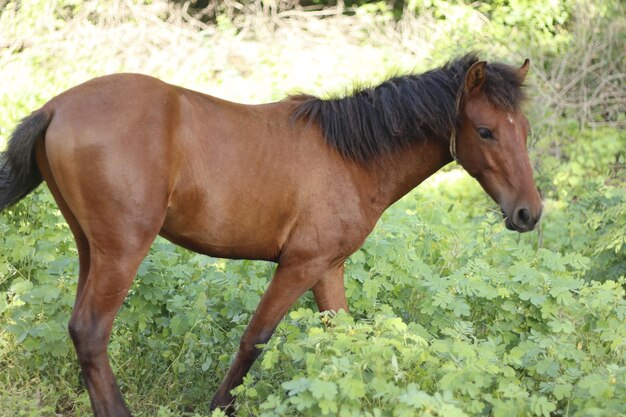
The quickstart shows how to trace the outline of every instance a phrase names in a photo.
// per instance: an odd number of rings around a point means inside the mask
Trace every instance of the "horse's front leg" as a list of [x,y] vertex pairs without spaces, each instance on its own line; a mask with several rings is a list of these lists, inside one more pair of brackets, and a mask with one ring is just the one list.
[[343,263],[339,268],[333,269],[327,272],[312,288],[316,303],[320,312],[327,311],[332,311],[337,312],[341,309],[347,312],[348,310],[348,306],[345,294],[344,277],[344,267]]
[[331,270],[339,267],[323,266],[316,262],[308,262],[299,264],[279,265],[269,286],[262,298],[241,339],[239,349],[226,375],[212,401],[211,408],[221,408],[232,414],[233,410],[233,397],[230,391],[240,385],[252,365],[261,352],[257,345],[267,343],[278,324],[295,301]]

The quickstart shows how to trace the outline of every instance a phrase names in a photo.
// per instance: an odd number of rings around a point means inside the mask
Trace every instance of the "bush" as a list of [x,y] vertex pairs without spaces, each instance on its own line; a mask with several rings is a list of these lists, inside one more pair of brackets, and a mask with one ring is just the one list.
[[[59,92],[93,76],[115,71],[141,71],[233,100],[264,101],[281,98],[294,87],[319,89],[348,84],[353,78],[380,79],[396,65],[423,70],[469,47],[483,47],[490,57],[532,54],[530,119],[534,122],[531,149],[546,207],[539,233],[517,235],[504,230],[500,214],[475,181],[453,167],[437,174],[387,211],[362,249],[352,256],[346,268],[346,289],[352,313],[316,314],[311,295],[304,296],[279,328],[238,393],[239,415],[504,416],[612,416],[626,413],[622,399],[626,396],[624,269],[624,239],[626,235],[623,121],[611,109],[619,99],[577,112],[590,96],[578,95],[567,110],[547,102],[539,90],[557,89],[556,83],[578,76],[579,61],[569,59],[592,45],[615,45],[611,30],[589,43],[576,35],[592,23],[577,17],[578,5],[570,2],[398,2],[394,3],[344,2],[349,8],[344,15],[328,14],[321,19],[301,8],[290,14],[254,1],[235,21],[223,17],[209,26],[163,1],[129,3],[60,1],[9,2],[0,14],[1,51],[0,138],[5,139],[18,120]],[[261,262],[216,260],[190,253],[159,238],[141,266],[130,294],[117,317],[109,352],[124,395],[136,416],[207,416],[209,399],[229,365],[242,332],[268,282],[274,266]],[[79,384],[78,366],[65,328],[73,305],[77,271],[76,250],[67,226],[44,187],[0,216],[0,379],[0,415],[65,416],[90,415],[89,398]],[[619,5],[607,1],[596,7],[599,28],[619,26]],[[617,91],[623,63],[608,61],[601,72],[612,74],[601,94]],[[591,70],[575,86],[600,85]]]

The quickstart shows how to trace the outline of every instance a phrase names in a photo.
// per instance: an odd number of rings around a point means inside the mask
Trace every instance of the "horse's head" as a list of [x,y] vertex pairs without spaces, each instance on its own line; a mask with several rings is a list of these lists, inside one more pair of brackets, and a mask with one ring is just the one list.
[[522,84],[530,67],[527,59],[519,69],[501,64],[488,64],[483,61],[474,63],[467,72],[459,99],[459,117],[460,123],[455,146],[458,161],[471,175],[477,179],[483,188],[501,207],[507,228],[521,232],[532,231],[540,218],[542,210],[542,202],[533,180],[533,175],[527,152],[526,144],[530,126],[520,107],[523,96]]

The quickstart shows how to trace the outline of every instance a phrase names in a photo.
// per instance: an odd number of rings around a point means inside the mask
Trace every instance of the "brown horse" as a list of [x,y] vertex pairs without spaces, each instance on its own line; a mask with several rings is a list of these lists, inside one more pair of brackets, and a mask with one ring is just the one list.
[[374,88],[363,89],[345,97],[323,99],[300,95],[276,103],[250,106],[225,101],[141,75],[123,74],[101,77],[64,92],[24,119],[12,135],[0,171],[0,210],[18,201],[45,180],[76,240],[80,265],[76,300],[69,328],[96,417],[129,415],[108,362],[107,346],[114,318],[129,289],[139,265],[157,235],[195,251],[215,257],[272,260],[279,265],[241,340],[240,347],[211,405],[232,411],[232,389],[239,385],[260,352],[257,345],[266,343],[289,308],[305,291],[312,289],[319,310],[347,310],[343,281],[344,261],[362,245],[386,208],[455,158],[502,208],[508,228],[523,232],[534,229],[542,209],[525,146],[529,123],[519,108],[523,99],[522,84],[529,67],[528,59],[520,68],[487,63],[470,54],[426,73],[392,78]]

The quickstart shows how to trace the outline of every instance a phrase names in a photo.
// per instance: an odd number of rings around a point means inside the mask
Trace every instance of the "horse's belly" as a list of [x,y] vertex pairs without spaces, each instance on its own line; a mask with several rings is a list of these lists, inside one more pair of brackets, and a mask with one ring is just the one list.
[[282,205],[268,206],[262,204],[254,206],[244,201],[232,204],[222,204],[225,202],[207,202],[195,195],[169,207],[160,235],[171,241],[193,251],[215,257],[238,259],[254,259],[276,261],[291,229],[293,215],[290,215],[288,208],[281,209]]

